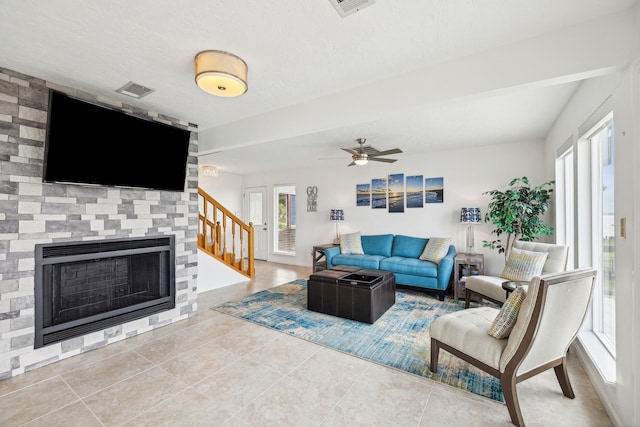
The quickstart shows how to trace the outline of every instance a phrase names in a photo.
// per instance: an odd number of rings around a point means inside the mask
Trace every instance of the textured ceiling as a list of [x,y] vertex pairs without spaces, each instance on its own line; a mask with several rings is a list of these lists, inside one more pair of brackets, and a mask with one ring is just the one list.
[[[332,162],[318,159],[340,157],[339,147],[353,146],[356,137],[365,137],[379,149],[393,148],[400,139],[406,152],[433,149],[457,145],[505,142],[544,137],[552,122],[580,82],[575,78],[532,88],[497,91],[485,96],[419,106],[414,102],[406,108],[388,85],[374,96],[393,106],[396,113],[367,121],[355,114],[345,114],[316,130],[312,125],[294,135],[266,130],[259,140],[246,141],[235,148],[226,143],[237,124],[239,129],[274,120],[283,128],[315,100],[326,99],[327,106],[349,91],[396,78],[398,89],[404,85],[402,76],[487,51],[553,33],[601,17],[623,12],[636,4],[634,0],[403,0],[382,0],[349,17],[341,18],[327,0],[303,1],[162,0],[4,1],[0,5],[0,66],[192,122],[205,131],[224,127],[227,136],[203,145],[212,153],[220,141],[222,153],[203,155],[200,162],[217,163],[224,172],[247,173],[282,167],[279,160],[301,155],[318,162]],[[194,86],[193,58],[200,50],[223,49],[242,57],[249,65],[249,91],[241,97],[232,99],[212,97]],[[139,101],[113,92],[130,80],[156,90]],[[495,64],[503,71],[506,64]]]

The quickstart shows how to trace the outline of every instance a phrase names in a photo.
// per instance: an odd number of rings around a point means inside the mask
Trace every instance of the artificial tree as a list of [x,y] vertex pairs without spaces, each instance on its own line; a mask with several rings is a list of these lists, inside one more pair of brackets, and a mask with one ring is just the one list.
[[[485,222],[491,222],[495,228],[491,233],[496,235],[497,239],[492,241],[483,240],[483,246],[492,249],[497,249],[499,253],[504,253],[506,258],[508,258],[515,240],[532,241],[537,236],[543,234],[547,235],[552,234],[553,229],[543,221],[542,216],[547,210],[549,206],[549,200],[553,191],[554,181],[549,181],[534,187],[531,186],[527,177],[516,178],[509,182],[509,188],[505,191],[493,190],[483,193],[491,196],[491,201],[488,206],[488,212],[485,216]],[[502,242],[499,238],[502,234],[506,235],[506,242]]]

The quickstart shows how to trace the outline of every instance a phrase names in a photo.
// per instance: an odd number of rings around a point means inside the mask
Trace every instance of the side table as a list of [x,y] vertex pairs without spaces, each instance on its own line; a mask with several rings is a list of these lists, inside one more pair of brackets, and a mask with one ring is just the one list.
[[454,299],[465,298],[465,285],[467,277],[474,275],[484,275],[484,254],[458,253],[454,259]]
[[324,257],[324,251],[329,248],[334,247],[340,245],[331,243],[332,244],[327,244],[317,245],[313,246],[313,273],[323,270],[327,269],[326,260]]

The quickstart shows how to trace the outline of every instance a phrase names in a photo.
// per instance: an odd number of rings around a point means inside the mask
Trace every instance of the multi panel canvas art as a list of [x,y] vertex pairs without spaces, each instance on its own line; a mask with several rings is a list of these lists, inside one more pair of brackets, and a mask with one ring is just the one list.
[[405,208],[423,208],[425,204],[444,203],[444,177],[426,178],[421,175],[406,176],[402,174],[391,174],[386,178],[372,179],[371,184],[356,184],[356,206],[369,206],[373,209],[388,209],[388,212],[404,212]]

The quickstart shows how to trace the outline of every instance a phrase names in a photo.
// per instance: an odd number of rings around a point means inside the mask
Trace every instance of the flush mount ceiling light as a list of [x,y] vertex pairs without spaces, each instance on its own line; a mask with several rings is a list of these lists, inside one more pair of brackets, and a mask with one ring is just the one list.
[[235,97],[243,94],[248,90],[247,81],[247,65],[242,59],[235,55],[226,52],[214,50],[209,50],[198,53],[195,57],[195,80],[197,85],[203,90],[214,95],[224,97]]
[[218,170],[216,166],[212,165],[204,165],[200,166],[200,174],[203,176],[218,176]]

